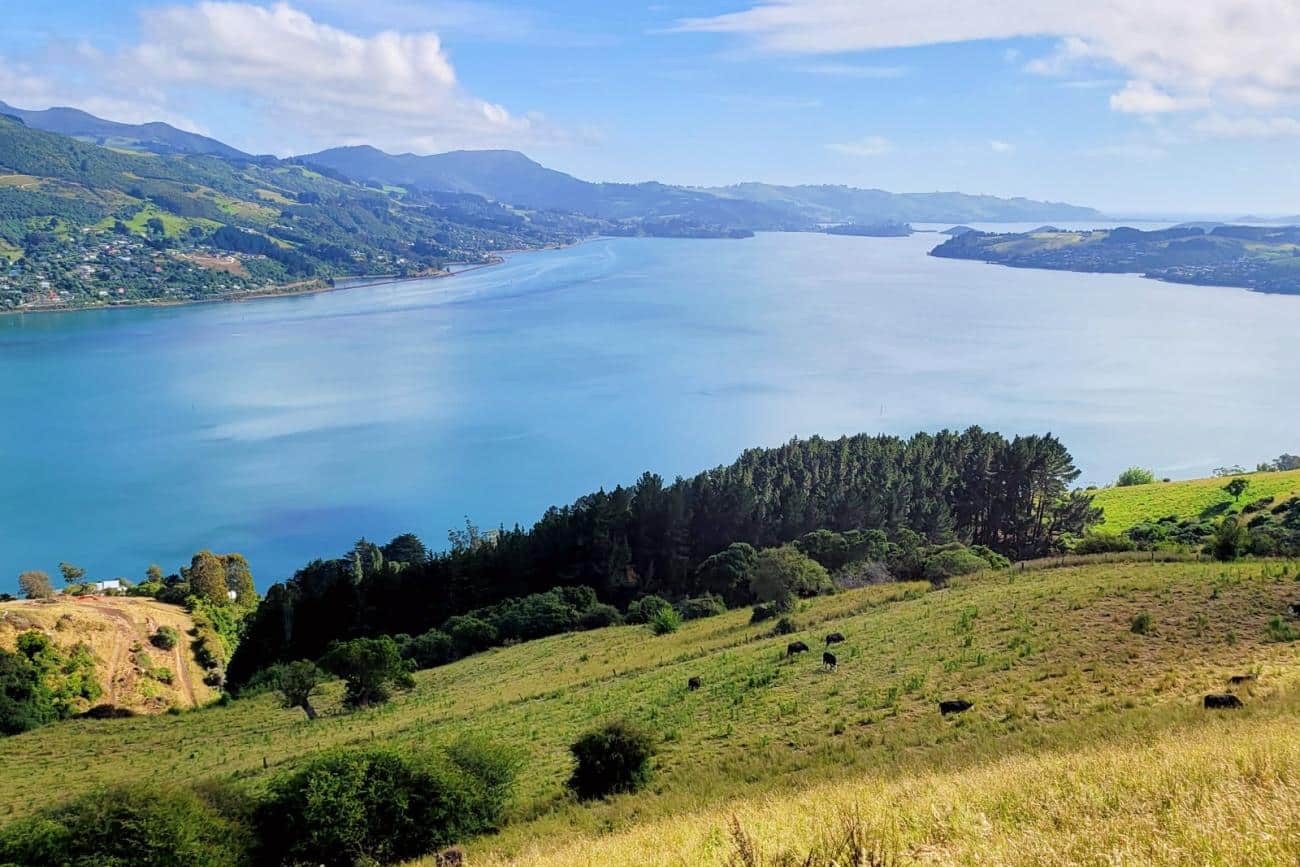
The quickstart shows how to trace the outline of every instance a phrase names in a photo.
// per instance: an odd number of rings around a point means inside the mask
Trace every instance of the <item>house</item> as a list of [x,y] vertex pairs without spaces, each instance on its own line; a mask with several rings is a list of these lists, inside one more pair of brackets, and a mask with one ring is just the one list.
[[105,581],[94,582],[90,585],[93,589],[93,592],[103,592],[109,590],[125,590],[121,579],[110,579]]

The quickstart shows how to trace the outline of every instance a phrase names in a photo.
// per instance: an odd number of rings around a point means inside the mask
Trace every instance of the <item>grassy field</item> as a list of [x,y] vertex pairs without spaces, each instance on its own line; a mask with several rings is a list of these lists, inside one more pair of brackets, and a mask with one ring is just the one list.
[[[855,804],[868,837],[910,858],[934,845],[941,861],[961,861],[986,844],[1012,854],[1019,845],[1062,845],[1060,859],[1090,846],[1090,823],[1119,840],[1132,811],[1132,845],[1152,846],[1135,805],[1152,794],[1160,773],[1185,775],[1167,798],[1207,814],[1177,813],[1188,836],[1201,819],[1225,833],[1256,834],[1240,811],[1265,810],[1283,792],[1250,789],[1262,800],[1218,801],[1219,794],[1251,784],[1253,753],[1293,775],[1296,749],[1285,750],[1285,725],[1294,725],[1300,648],[1269,624],[1300,596],[1299,564],[1274,561],[1230,566],[1191,563],[1113,564],[1015,574],[988,573],[933,592],[924,584],[884,585],[809,602],[796,616],[799,634],[777,637],[744,610],[687,624],[677,633],[655,638],[645,627],[620,627],[560,636],[485,653],[417,676],[417,687],[384,707],[351,715],[340,713],[338,684],[328,687],[315,724],[267,696],[175,716],[64,723],[0,742],[0,821],[103,782],[156,776],[189,781],[225,777],[254,792],[322,747],[383,743],[424,750],[471,731],[518,746],[526,759],[510,822],[500,834],[470,843],[475,863],[726,863],[734,848],[733,815],[766,857],[821,846]],[[597,722],[621,716],[643,723],[663,737],[655,783],[646,793],[578,805],[565,794],[569,742]],[[1245,671],[1260,676],[1243,694],[1248,711],[1224,717],[1200,710],[1200,698]],[[1203,838],[1173,836],[1164,857],[1144,849],[1135,860],[1201,864]],[[823,671],[817,651],[826,632],[843,631],[838,672]],[[1199,763],[1216,742],[1241,744],[1203,767],[1237,769],[1233,775],[1206,774]],[[975,701],[973,711],[944,719],[934,703],[953,696]],[[807,640],[815,652],[787,660],[783,649],[792,638]],[[1075,819],[1053,823],[1041,803],[1052,802]],[[1146,634],[1131,632],[1132,619],[1145,611],[1153,622]],[[1157,797],[1148,820],[1174,820]],[[1094,788],[1072,789],[1070,770]],[[687,691],[690,676],[702,677],[702,690]],[[1106,796],[1106,785],[1119,781],[1127,788]]]
[[1223,489],[1229,478],[1211,478],[1102,489],[1095,492],[1094,503],[1105,510],[1105,529],[1120,532],[1144,520],[1156,520],[1173,514],[1184,520],[1218,515],[1220,509],[1230,513],[1255,500],[1271,496],[1280,501],[1300,494],[1300,471],[1253,473],[1242,476],[1251,483],[1245,494],[1236,502]]
[[[0,603],[0,648],[13,650],[18,634],[35,628],[49,636],[54,644],[65,650],[77,643],[86,643],[94,656],[103,694],[98,701],[144,713],[157,713],[175,707],[187,708],[205,704],[216,697],[212,689],[202,683],[203,671],[193,659],[185,633],[194,627],[190,616],[181,608],[142,598],[99,597],[82,600],[59,598],[49,603],[23,602]],[[159,627],[171,626],[182,635],[181,644],[169,651],[154,648],[148,640]],[[166,669],[170,684],[148,673]]]

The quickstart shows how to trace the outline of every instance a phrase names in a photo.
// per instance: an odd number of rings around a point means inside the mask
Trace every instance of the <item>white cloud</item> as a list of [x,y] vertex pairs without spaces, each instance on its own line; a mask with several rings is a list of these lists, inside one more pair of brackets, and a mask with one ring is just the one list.
[[828,63],[811,64],[799,67],[800,71],[811,74],[835,77],[871,79],[896,79],[905,77],[909,71],[908,67],[899,66],[879,66],[844,63]]
[[1168,154],[1164,149],[1153,145],[1135,143],[1131,144],[1119,144],[1103,146],[1090,149],[1084,152],[1086,156],[1100,158],[1116,158],[1137,161],[1152,161],[1164,159]]
[[1014,145],[1008,142],[1000,140],[990,140],[989,145],[992,151],[996,153],[1009,153],[1015,150]]
[[968,41],[1025,37],[1061,37],[1057,51],[1029,63],[1030,71],[1059,75],[1075,65],[1098,65],[1121,69],[1127,82],[1111,102],[1116,110],[1137,113],[1164,113],[1216,107],[1270,108],[1300,102],[1300,4],[1294,0],[1101,0],[1069,3],[1031,0],[768,0],[736,13],[678,21],[678,31],[731,33],[746,37],[767,51],[810,54],[830,54]]
[[840,153],[857,157],[875,157],[884,155],[892,150],[892,143],[886,138],[879,136],[868,136],[856,141],[844,143],[835,143],[827,145],[827,149]]
[[[252,108],[255,116],[249,133],[232,143],[252,150],[299,151],[363,141],[388,149],[428,152],[458,147],[519,146],[562,136],[537,115],[515,115],[502,106],[466,93],[437,33],[388,31],[363,35],[317,21],[310,15],[282,1],[268,6],[222,0],[207,1],[143,9],[140,41],[106,53],[87,47],[59,55],[45,74],[62,76],[63,86],[48,85],[35,101],[50,104],[57,98],[118,121],[165,120],[179,116],[174,107],[193,99],[194,92]],[[22,93],[24,88],[10,89],[0,76],[3,93]],[[38,90],[29,81],[25,91]]]
[[1225,138],[1271,138],[1300,137],[1300,120],[1287,116],[1257,117],[1231,117],[1216,113],[1205,116],[1192,125],[1197,131],[1214,137]]

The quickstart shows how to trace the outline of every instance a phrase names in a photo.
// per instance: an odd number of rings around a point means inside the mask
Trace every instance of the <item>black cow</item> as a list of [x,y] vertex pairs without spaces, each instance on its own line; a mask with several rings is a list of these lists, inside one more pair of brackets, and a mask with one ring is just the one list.
[[939,702],[939,708],[942,715],[947,715],[955,713],[961,713],[966,711],[973,707],[973,703],[965,700],[944,700]]
[[809,648],[803,641],[796,641],[788,644],[787,649],[786,656],[791,657],[799,653],[808,652]]
[[1257,674],[1253,673],[1231,676],[1228,682],[1232,685],[1239,685],[1257,680]]
[[1226,693],[1221,694],[1206,694],[1203,701],[1205,709],[1239,709],[1244,707],[1242,702],[1237,696]]
[[845,638],[843,634],[838,632],[834,632],[827,635],[825,639],[825,642],[827,646],[834,644],[845,642]]
[[830,670],[837,670],[837,659],[835,655],[829,652],[823,652],[823,666]]
[[1292,617],[1300,618],[1300,603],[1292,603],[1289,607],[1289,612]]
[[691,676],[688,681],[688,690],[693,691],[700,689],[702,684],[700,676]]

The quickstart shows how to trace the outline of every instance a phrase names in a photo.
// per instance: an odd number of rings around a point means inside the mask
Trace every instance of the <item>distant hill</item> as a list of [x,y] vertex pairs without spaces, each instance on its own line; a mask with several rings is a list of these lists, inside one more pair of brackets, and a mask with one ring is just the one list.
[[1213,520],[1227,514],[1239,514],[1261,499],[1273,498],[1267,505],[1268,511],[1300,495],[1300,470],[1294,471],[1249,473],[1242,476],[1250,485],[1238,501],[1223,490],[1229,478],[1210,478],[1105,488],[1094,492],[1094,504],[1104,510],[1103,526],[1109,532],[1123,532],[1138,523],[1172,517],[1182,520]]
[[[113,597],[70,598],[57,597],[49,602],[12,602],[0,604],[0,649],[13,651],[18,634],[34,629],[46,634],[56,647],[66,651],[80,642],[88,646],[94,658],[102,696],[95,702],[142,713],[160,713],[172,707],[189,708],[205,704],[215,697],[215,691],[204,683],[204,672],[194,660],[187,635],[194,627],[192,618],[183,608],[143,598]],[[157,649],[149,641],[160,626],[171,626],[183,638],[170,650]]]
[[251,155],[211,138],[178,129],[166,123],[156,122],[134,125],[105,120],[75,108],[57,107],[41,110],[23,110],[0,101],[0,113],[15,117],[31,128],[68,136],[99,145],[162,154],[202,154],[237,159],[247,159]]
[[755,202],[794,209],[819,222],[966,222],[1017,222],[1047,220],[1087,220],[1103,218],[1096,209],[1060,203],[949,192],[917,193],[894,193],[876,189],[865,189],[836,185],[806,186],[779,186],[752,182],[707,190],[718,197]]
[[354,180],[433,190],[473,193],[498,201],[529,207],[572,211],[603,219],[620,220],[638,217],[686,216],[698,222],[759,230],[804,229],[827,223],[881,224],[885,223],[1070,220],[1099,219],[1102,215],[1094,209],[1064,204],[951,193],[900,194],[840,186],[787,187],[756,183],[717,188],[687,188],[652,182],[637,184],[591,183],[545,167],[515,151],[458,151],[427,156],[390,155],[367,145],[332,149],[299,157],[305,164],[324,167]]

